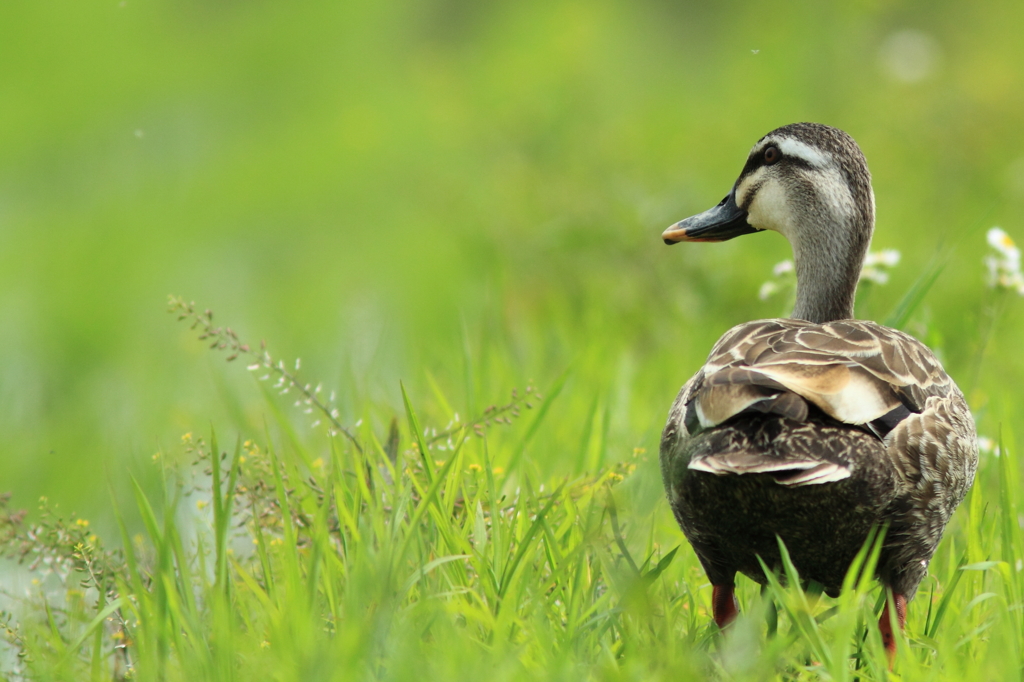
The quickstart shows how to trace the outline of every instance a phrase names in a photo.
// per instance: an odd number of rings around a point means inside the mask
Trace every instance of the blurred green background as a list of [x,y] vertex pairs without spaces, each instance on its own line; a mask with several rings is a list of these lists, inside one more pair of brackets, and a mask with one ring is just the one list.
[[43,494],[84,515],[105,514],[108,479],[121,486],[126,466],[153,480],[152,453],[173,448],[184,431],[259,429],[267,405],[242,366],[226,365],[165,312],[167,294],[181,294],[282,358],[302,357],[304,375],[337,389],[344,423],[366,418],[380,434],[401,407],[400,379],[431,424],[449,420],[429,378],[464,416],[533,381],[543,391],[568,369],[568,383],[533,445],[533,458],[552,472],[594,467],[655,446],[668,406],[718,336],[735,322],[780,314],[783,300],[758,301],[757,290],[790,248],[777,234],[666,248],[658,236],[667,224],[715,204],[727,192],[754,141],[778,125],[807,119],[842,127],[859,140],[873,171],[879,221],[873,248],[898,248],[904,257],[888,285],[872,292],[860,314],[883,319],[941,248],[953,249],[948,265],[907,328],[935,346],[969,396],[986,434],[1013,416],[1012,392],[1024,382],[1021,300],[1006,301],[975,383],[973,377],[994,296],[984,282],[985,229],[997,224],[1024,242],[1024,5],[1018,2],[800,2],[534,1],[482,3],[465,0],[344,2],[65,1],[0,3],[0,485],[26,507]]

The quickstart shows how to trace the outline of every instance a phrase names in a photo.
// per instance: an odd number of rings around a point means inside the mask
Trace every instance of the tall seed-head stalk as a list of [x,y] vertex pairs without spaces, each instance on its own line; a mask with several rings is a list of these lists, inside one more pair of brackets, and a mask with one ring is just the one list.
[[[190,328],[199,332],[199,340],[210,341],[209,349],[229,352],[228,363],[241,358],[249,360],[247,369],[252,372],[265,372],[257,378],[262,382],[276,378],[273,388],[283,396],[293,391],[300,396],[295,403],[296,407],[302,407],[307,414],[320,413],[330,424],[329,435],[342,434],[362,454],[363,446],[350,428],[340,423],[340,411],[333,405],[335,398],[333,391],[324,401],[322,384],[302,383],[296,375],[301,366],[301,360],[297,358],[292,372],[283,360],[273,358],[262,340],[258,351],[243,342],[232,328],[216,326],[213,322],[213,312],[209,309],[199,312],[194,302],[186,302],[183,298],[171,295],[168,300],[169,312],[178,315],[179,321],[191,321]],[[510,401],[501,405],[489,405],[480,416],[460,424],[457,413],[445,429],[439,431],[435,428],[428,429],[422,434],[424,442],[430,446],[443,442],[439,449],[453,449],[455,439],[462,433],[470,430],[476,435],[482,438],[484,430],[495,424],[511,424],[512,419],[519,416],[521,407],[532,408],[534,402],[544,399],[530,384],[522,394],[513,388]],[[311,425],[315,427],[321,425],[321,419],[316,419]],[[360,427],[361,419],[354,427]]]
[[[282,396],[294,390],[301,396],[296,402],[297,406],[305,406],[308,414],[315,410],[321,413],[331,424],[330,434],[343,434],[356,449],[362,452],[362,446],[350,429],[341,424],[339,411],[321,400],[322,385],[303,384],[286,366],[283,360],[275,360],[267,350],[265,341],[261,342],[260,350],[254,350],[247,344],[242,342],[232,328],[215,326],[212,319],[214,314],[209,309],[198,313],[194,303],[175,296],[169,296],[169,312],[178,314],[179,321],[191,321],[191,328],[199,331],[199,340],[211,341],[209,348],[230,352],[227,361],[231,362],[241,357],[249,360],[248,371],[266,371],[258,380],[265,381],[277,376],[274,386]],[[295,372],[302,366],[299,358],[295,360]],[[327,401],[333,402],[333,394]],[[313,424],[319,425],[319,420]]]

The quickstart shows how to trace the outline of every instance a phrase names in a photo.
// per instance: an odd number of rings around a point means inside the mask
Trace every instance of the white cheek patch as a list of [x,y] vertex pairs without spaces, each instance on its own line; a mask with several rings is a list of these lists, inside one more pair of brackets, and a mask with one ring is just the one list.
[[777,231],[790,238],[790,227],[793,216],[789,200],[786,191],[780,182],[773,178],[762,184],[754,196],[751,203],[747,208],[748,213],[747,221],[752,227]]
[[784,156],[788,156],[798,158],[813,167],[818,168],[823,168],[831,164],[832,160],[830,156],[815,148],[808,145],[801,141],[789,138],[784,138],[773,143],[778,146]]

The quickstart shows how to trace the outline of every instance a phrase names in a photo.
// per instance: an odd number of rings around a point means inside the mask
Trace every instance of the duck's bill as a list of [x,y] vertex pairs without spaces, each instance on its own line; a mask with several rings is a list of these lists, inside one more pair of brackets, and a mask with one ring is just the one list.
[[747,212],[736,205],[734,192],[730,192],[718,205],[704,212],[685,219],[668,228],[663,234],[663,241],[669,245],[680,242],[713,242],[729,240],[735,237],[760,231],[747,223]]

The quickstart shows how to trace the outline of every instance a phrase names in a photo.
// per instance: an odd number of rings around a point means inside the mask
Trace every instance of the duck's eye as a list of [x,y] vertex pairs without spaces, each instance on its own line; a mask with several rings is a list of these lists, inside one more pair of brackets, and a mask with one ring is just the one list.
[[781,157],[781,151],[775,146],[770,146],[764,150],[763,158],[766,165],[771,165],[777,162]]

